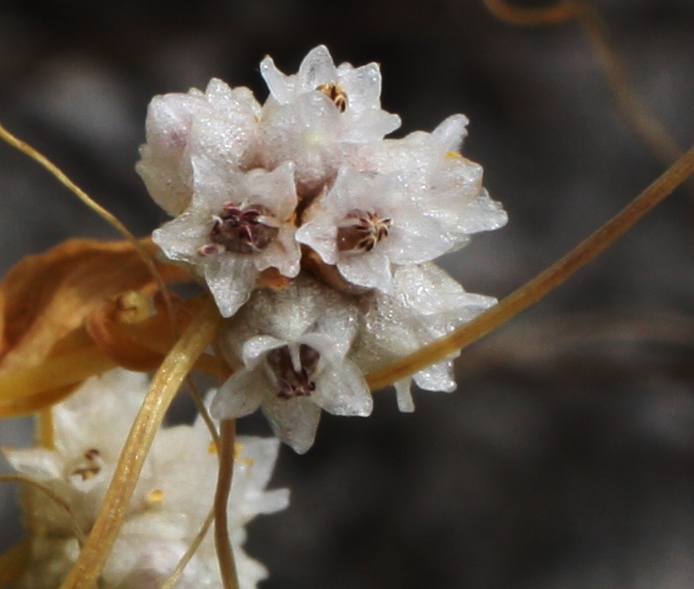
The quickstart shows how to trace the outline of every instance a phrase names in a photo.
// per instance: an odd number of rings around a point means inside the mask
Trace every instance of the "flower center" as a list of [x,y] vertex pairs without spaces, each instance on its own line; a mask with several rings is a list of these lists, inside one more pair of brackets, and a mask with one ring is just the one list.
[[388,236],[389,231],[392,221],[390,218],[381,218],[375,213],[357,210],[350,213],[338,228],[337,237],[337,245],[339,251],[359,250],[370,252],[378,242]]
[[262,216],[271,213],[261,205],[251,205],[243,209],[232,203],[227,203],[219,216],[214,218],[214,224],[210,232],[211,243],[223,246],[229,252],[247,254],[259,251],[267,247],[275,238],[278,234],[278,228],[267,225],[260,220]]
[[83,454],[81,463],[72,471],[71,476],[74,477],[79,477],[82,481],[86,481],[98,475],[103,465],[103,460],[101,459],[100,452],[96,449],[89,449]]
[[340,112],[344,112],[346,110],[347,102],[347,95],[343,89],[335,82],[331,82],[320,85],[315,89],[326,95],[335,105]]
[[316,382],[311,377],[317,366],[320,355],[317,351],[305,344],[301,344],[298,353],[298,363],[295,362],[297,358],[292,359],[292,354],[289,347],[285,346],[271,351],[267,357],[268,363],[276,377],[278,389],[277,398],[288,399],[310,396],[316,387]]

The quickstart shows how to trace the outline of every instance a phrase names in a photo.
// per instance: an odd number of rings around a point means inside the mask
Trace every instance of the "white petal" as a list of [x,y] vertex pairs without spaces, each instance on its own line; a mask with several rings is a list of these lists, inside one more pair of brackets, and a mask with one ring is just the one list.
[[349,109],[358,112],[362,112],[368,108],[380,108],[381,78],[380,71],[378,65],[374,63],[372,63],[347,71],[340,76],[340,84],[347,95],[347,104]]
[[309,398],[282,399],[272,395],[266,395],[265,400],[262,405],[262,409],[268,420],[275,435],[281,440],[289,445],[299,454],[303,454],[312,446],[317,428],[321,409]]
[[311,50],[306,56],[299,67],[298,76],[301,92],[309,92],[317,89],[319,85],[337,81],[337,72],[327,47],[320,45]]
[[342,255],[339,260],[337,266],[340,273],[345,279],[354,284],[370,288],[376,288],[384,292],[388,292],[391,287],[391,272],[390,263],[387,257],[375,249],[370,252],[347,253]]
[[432,133],[431,136],[439,146],[443,154],[452,151],[459,151],[462,144],[462,140],[467,134],[466,128],[469,121],[463,114],[457,114],[449,117],[439,124]]
[[245,179],[248,193],[246,205],[261,205],[269,209],[279,221],[286,221],[290,219],[297,204],[297,198],[294,180],[294,162],[285,162],[270,172],[260,169],[253,170],[247,173]]
[[414,380],[420,388],[425,390],[447,392],[451,392],[455,391],[457,387],[453,373],[452,362],[448,361],[444,361],[433,365],[417,373],[413,376]]
[[380,109],[375,109],[371,108],[352,116],[349,111],[344,113],[350,120],[341,138],[345,141],[360,143],[375,141],[380,141],[383,137],[399,128],[401,124],[401,120],[398,115],[389,113]]
[[368,386],[360,369],[351,361],[345,359],[338,363],[325,362],[322,367],[316,379],[316,389],[312,394],[314,401],[324,409],[332,414],[347,416],[366,416],[370,414],[373,408],[373,402]]
[[295,234],[294,227],[289,224],[286,224],[281,227],[277,236],[267,247],[259,252],[252,254],[255,266],[259,272],[271,267],[277,268],[281,275],[291,278],[295,277],[299,273],[300,269],[301,252],[300,247],[294,238]]
[[246,367],[250,369],[255,368],[269,351],[285,346],[288,342],[268,335],[266,335],[249,338],[243,345],[242,354],[243,361]]
[[294,83],[290,78],[277,69],[271,57],[267,56],[260,62],[260,71],[273,97],[281,104],[285,104],[291,101],[294,95]]
[[417,264],[432,260],[447,252],[452,250],[455,243],[445,235],[439,223],[421,214],[410,214],[406,211],[402,211],[394,220],[389,230],[389,235],[380,243],[381,249],[393,264]]
[[64,464],[57,452],[38,448],[24,449],[16,449],[5,447],[2,450],[5,457],[12,467],[25,476],[43,481],[59,479],[63,478],[63,472]]
[[224,254],[212,259],[204,267],[205,280],[223,317],[230,317],[247,301],[255,285],[258,273],[251,255],[237,254]]
[[197,250],[209,240],[209,234],[212,224],[211,216],[202,216],[199,211],[188,210],[153,232],[152,239],[170,260],[183,261],[194,265],[200,263],[201,259]]
[[269,388],[266,380],[260,370],[250,370],[244,369],[233,374],[220,388],[213,400],[210,409],[211,415],[216,419],[236,418],[248,415],[256,411],[262,402],[264,392]]
[[396,396],[398,408],[402,412],[413,412],[415,409],[414,403],[411,392],[411,386],[412,378],[408,377],[399,381],[394,384],[396,391]]
[[298,229],[295,235],[295,239],[300,243],[304,243],[313,249],[321,258],[325,263],[334,265],[338,261],[337,239],[338,228],[333,216],[324,212],[318,214]]
[[508,215],[503,209],[501,204],[491,199],[487,191],[483,189],[479,196],[466,207],[464,216],[458,225],[458,230],[469,234],[484,231],[493,230],[504,226],[508,220]]

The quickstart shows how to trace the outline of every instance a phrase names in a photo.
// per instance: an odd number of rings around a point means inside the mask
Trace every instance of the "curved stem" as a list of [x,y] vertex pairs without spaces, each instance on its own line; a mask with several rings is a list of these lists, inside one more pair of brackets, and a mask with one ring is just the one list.
[[373,390],[390,385],[452,355],[503,324],[514,316],[541,299],[607,248],[664,198],[670,194],[694,172],[694,145],[662,175],[624,209],[560,260],[505,298],[498,304],[468,323],[417,351],[367,376],[367,381]]
[[49,159],[25,142],[16,137],[0,124],[0,138],[10,145],[28,156],[42,166],[70,191],[75,195],[87,206],[123,235],[133,246],[140,256],[143,262],[151,274],[161,293],[170,316],[172,333],[178,336],[178,330],[175,320],[173,304],[164,280],[156,266],[153,258],[141,241],[137,239],[117,217],[96,202],[53,163]]
[[[595,57],[605,73],[609,87],[613,94],[617,106],[633,130],[663,164],[668,166],[682,154],[682,150],[670,134],[639,97],[638,93],[625,65],[611,39],[607,28],[597,11],[587,2],[579,0],[566,0],[556,5],[543,8],[524,8],[513,6],[505,0],[483,0],[486,7],[495,17],[509,24],[523,26],[548,26],[561,24],[576,19],[592,46]],[[694,191],[694,182],[689,181],[688,186],[689,191]]]
[[235,428],[235,420],[231,419],[221,420],[220,429],[220,439],[221,445],[219,455],[220,459],[219,472],[214,503],[215,519],[215,542],[222,580],[224,589],[238,589],[238,580],[236,567],[228,529],[227,505],[232,483],[234,462]]
[[149,390],[122,450],[114,476],[89,536],[74,566],[59,589],[92,589],[96,582],[119,532],[147,454],[167,409],[185,378],[200,355],[216,334],[220,317],[216,307],[212,301],[207,300],[206,304],[192,320],[155,375]]

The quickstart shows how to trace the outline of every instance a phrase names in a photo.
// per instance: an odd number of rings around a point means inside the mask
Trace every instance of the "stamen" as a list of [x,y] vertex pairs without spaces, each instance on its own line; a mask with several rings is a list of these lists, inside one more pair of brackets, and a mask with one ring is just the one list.
[[291,352],[287,346],[273,350],[268,355],[268,363],[276,376],[278,389],[277,397],[284,399],[309,396],[316,388],[316,384],[312,377],[318,363],[320,356],[318,352],[309,346],[302,344],[299,348],[298,360],[299,366],[295,367],[291,356]]
[[270,211],[261,205],[251,205],[245,208],[241,208],[233,203],[226,203],[220,215],[214,217],[214,223],[210,232],[210,239],[212,243],[202,247],[198,252],[202,255],[212,255],[226,251],[236,253],[249,254],[257,252],[267,247],[278,235],[279,229],[265,224],[259,219],[264,215],[269,215]]
[[88,449],[83,455],[83,459],[88,463],[73,470],[70,476],[73,477],[79,477],[83,482],[91,479],[98,475],[101,469],[103,462],[102,463],[100,452],[96,449]]
[[145,497],[145,502],[148,506],[152,507],[158,505],[159,505],[163,502],[165,497],[165,493],[160,489],[154,489],[148,493]]
[[337,239],[338,251],[361,250],[368,252],[372,251],[376,244],[383,239],[388,236],[390,227],[393,221],[389,218],[381,218],[375,213],[357,210],[350,213],[346,218],[342,226],[338,226]]
[[340,112],[344,112],[346,110],[347,102],[347,95],[343,89],[335,82],[331,82],[320,85],[315,89],[326,95],[335,105]]

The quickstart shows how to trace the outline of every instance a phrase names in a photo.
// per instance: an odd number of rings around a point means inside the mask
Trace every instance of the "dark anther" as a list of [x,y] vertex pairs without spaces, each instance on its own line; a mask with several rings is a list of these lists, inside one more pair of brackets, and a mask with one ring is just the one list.
[[224,207],[220,215],[216,218],[210,233],[210,238],[213,243],[224,246],[225,250],[230,252],[247,254],[256,252],[265,248],[275,239],[279,232],[278,228],[265,225],[258,218],[270,212],[262,205],[252,205],[243,209],[229,202]]
[[372,251],[375,245],[389,235],[389,228],[392,223],[390,218],[381,218],[374,213],[362,211],[354,211],[347,216],[345,225],[338,227],[337,238],[337,245],[339,251],[357,250]]
[[287,346],[273,350],[268,355],[268,362],[277,377],[277,398],[288,399],[310,396],[316,388],[316,382],[311,378],[319,359],[319,353],[312,348],[302,344],[299,349],[300,370],[296,371],[293,364],[290,351]]

